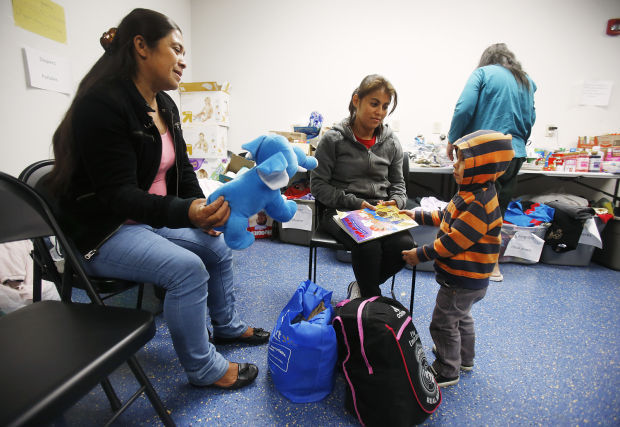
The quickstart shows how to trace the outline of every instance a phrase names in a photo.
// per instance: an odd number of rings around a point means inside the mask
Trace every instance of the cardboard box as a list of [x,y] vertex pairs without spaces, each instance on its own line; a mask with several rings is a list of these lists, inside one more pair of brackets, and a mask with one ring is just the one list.
[[306,134],[299,132],[274,131],[270,131],[270,133],[272,133],[284,136],[289,142],[294,143],[306,143]]
[[[190,163],[193,167],[194,171],[199,179],[205,178],[208,179],[213,179],[217,180],[219,173],[224,171],[226,164],[225,165],[226,159],[216,159],[194,158],[189,158]],[[221,168],[218,172],[218,170],[221,166]]]
[[228,128],[213,124],[205,125],[184,125],[183,130],[184,139],[186,143],[186,147],[189,157],[198,158],[226,159],[227,153],[227,146]]
[[235,178],[228,172],[235,174],[239,172],[239,170],[245,167],[249,170],[255,166],[255,162],[238,155],[232,154],[228,163],[223,172],[219,174],[218,179],[221,182],[228,182]]
[[191,82],[179,84],[181,111],[181,119],[183,124],[215,124],[228,127],[230,124],[229,103],[230,99],[230,84],[226,82],[222,84],[215,82]]
[[254,234],[255,239],[268,238],[272,236],[273,232],[273,219],[266,214],[263,209],[256,214],[252,216],[248,219],[248,226],[247,230]]
[[301,149],[303,153],[307,156],[311,156],[315,153],[315,148],[311,145],[307,143],[292,143],[292,145],[297,147]]
[[598,146],[602,148],[616,147],[620,147],[620,134],[606,134],[608,135],[603,135],[597,136]]

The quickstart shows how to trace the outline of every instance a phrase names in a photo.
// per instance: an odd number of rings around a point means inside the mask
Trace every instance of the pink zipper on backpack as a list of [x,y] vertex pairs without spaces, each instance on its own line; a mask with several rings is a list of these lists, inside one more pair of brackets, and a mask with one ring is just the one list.
[[364,337],[362,321],[362,313],[363,309],[366,304],[375,300],[379,298],[379,296],[375,296],[365,300],[359,305],[357,312],[357,316],[358,332],[360,340],[361,352],[369,373],[371,376],[373,373],[372,367],[368,361],[367,357],[365,353],[364,344]]

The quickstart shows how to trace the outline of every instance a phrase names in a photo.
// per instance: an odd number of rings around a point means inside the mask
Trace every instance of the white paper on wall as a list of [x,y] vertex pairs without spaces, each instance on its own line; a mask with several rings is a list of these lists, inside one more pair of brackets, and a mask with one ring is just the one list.
[[583,84],[579,104],[589,106],[608,106],[610,99],[613,85],[613,81],[593,80],[583,82]]
[[27,72],[29,85],[33,87],[69,94],[71,93],[71,74],[69,61],[65,58],[55,55],[50,54],[28,47],[24,47],[23,49],[27,64]]

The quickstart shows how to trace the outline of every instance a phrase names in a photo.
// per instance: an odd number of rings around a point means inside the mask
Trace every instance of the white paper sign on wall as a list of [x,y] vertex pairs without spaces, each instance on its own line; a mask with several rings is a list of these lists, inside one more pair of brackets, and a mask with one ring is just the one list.
[[69,94],[71,93],[71,76],[69,63],[65,58],[50,54],[28,47],[24,47],[23,49],[27,65],[27,74],[29,86]]

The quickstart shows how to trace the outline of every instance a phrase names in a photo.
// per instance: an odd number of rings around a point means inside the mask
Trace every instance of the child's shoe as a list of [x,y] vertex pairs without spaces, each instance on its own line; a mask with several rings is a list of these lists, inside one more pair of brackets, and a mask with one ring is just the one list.
[[435,378],[436,382],[439,387],[445,387],[457,384],[459,381],[459,376],[449,378],[444,376],[440,374],[435,370],[434,366],[431,365],[431,370]]
[[[474,366],[473,361],[471,364],[467,363],[461,363],[460,368],[460,369],[464,371],[468,371],[468,372],[473,370]],[[432,353],[434,354],[436,358],[439,358],[435,344],[432,348]]]
[[453,378],[449,378],[442,376],[444,375],[437,374],[435,377],[436,382],[439,387],[445,387],[457,384],[459,381],[459,376]]
[[472,371],[474,368],[473,362],[472,364],[465,364],[461,363],[460,368],[463,371]]

